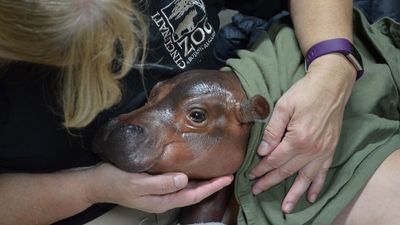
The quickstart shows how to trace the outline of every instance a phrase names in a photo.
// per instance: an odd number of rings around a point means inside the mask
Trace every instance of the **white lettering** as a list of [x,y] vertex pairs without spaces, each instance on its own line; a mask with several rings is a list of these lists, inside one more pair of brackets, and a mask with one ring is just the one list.
[[160,26],[160,22],[163,22],[165,25],[165,22],[160,14],[158,12],[152,16],[151,17],[152,19],[159,28]]
[[169,53],[170,52],[171,52],[175,50],[175,47],[170,38],[169,41],[164,43],[165,47]]
[[184,69],[186,66],[186,64],[182,58],[181,57],[179,61],[175,61],[175,62],[178,66],[179,68]]
[[190,43],[189,44],[188,38],[187,36],[185,37],[179,42],[178,43],[179,47],[182,49],[184,49],[184,56],[186,57],[190,54],[195,50],[194,46]]
[[[191,39],[192,41],[196,46],[200,44],[204,41],[205,37],[205,32],[200,27],[196,29],[191,35]],[[200,33],[199,34],[198,36],[201,38],[198,40],[196,40],[196,33]]]
[[205,50],[210,44],[215,37],[215,32],[211,24],[207,21],[207,17],[202,23],[204,23],[187,34],[183,36],[180,41],[176,42],[173,37],[174,34],[168,24],[169,24],[167,20],[161,13],[158,12],[151,17],[163,37],[165,49],[169,52],[170,56],[177,66],[182,69],[186,68],[186,66],[198,57],[199,53]]
[[212,34],[210,33],[214,30],[213,29],[210,23],[207,22],[209,21],[205,21],[204,24],[203,28],[204,30],[207,34]]

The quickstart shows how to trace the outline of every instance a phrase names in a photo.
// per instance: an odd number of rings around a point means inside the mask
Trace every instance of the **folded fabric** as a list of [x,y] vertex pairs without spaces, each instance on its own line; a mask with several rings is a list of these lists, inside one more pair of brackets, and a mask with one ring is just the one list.
[[[365,73],[363,77],[357,81],[345,110],[344,120],[341,134],[332,165],[329,170],[324,187],[316,202],[311,204],[303,197],[291,214],[284,214],[281,210],[280,206],[285,195],[293,183],[295,176],[289,178],[265,192],[255,196],[251,192],[252,182],[247,175],[260,160],[256,152],[257,147],[261,140],[265,123],[257,123],[253,126],[246,158],[236,176],[235,186],[235,194],[240,206],[240,211],[238,217],[238,224],[243,225],[277,224],[281,225],[324,224],[330,224],[341,211],[356,195],[387,156],[400,147],[400,67],[398,63],[400,59],[400,25],[388,18],[383,18],[371,25],[359,10],[355,10],[353,19],[354,27],[354,43],[361,55],[364,63]],[[270,29],[262,34],[250,50],[240,50],[238,54],[239,58],[227,60],[227,66],[224,70],[233,70],[239,78],[248,96],[260,94],[267,98],[272,107],[287,89],[305,75],[303,57],[298,46],[293,29],[289,23],[282,20],[273,24]]]

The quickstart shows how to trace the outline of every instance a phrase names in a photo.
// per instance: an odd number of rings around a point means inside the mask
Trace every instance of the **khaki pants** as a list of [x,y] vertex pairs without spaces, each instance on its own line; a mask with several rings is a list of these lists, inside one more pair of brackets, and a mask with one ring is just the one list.
[[126,208],[121,206],[117,206],[113,208],[113,209],[92,221],[84,225],[175,225],[178,213],[179,213],[179,209],[174,209],[161,214],[148,213],[141,211],[133,209]]

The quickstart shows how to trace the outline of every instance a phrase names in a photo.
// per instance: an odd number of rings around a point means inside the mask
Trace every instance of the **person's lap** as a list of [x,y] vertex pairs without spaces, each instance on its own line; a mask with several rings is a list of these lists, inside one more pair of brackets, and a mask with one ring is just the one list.
[[400,206],[400,148],[391,154],[379,167],[375,172],[361,192],[354,198],[335,220],[334,225],[366,225],[389,224],[394,224],[398,223],[400,216],[399,212]]

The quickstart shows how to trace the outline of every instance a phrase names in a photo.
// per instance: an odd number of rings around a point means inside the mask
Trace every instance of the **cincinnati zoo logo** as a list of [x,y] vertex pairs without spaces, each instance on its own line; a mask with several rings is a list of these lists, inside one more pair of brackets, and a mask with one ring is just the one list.
[[216,34],[207,17],[205,6],[202,0],[175,0],[151,16],[154,23],[158,28],[164,40],[164,46],[177,66],[183,69],[189,64],[204,50],[210,45]]

